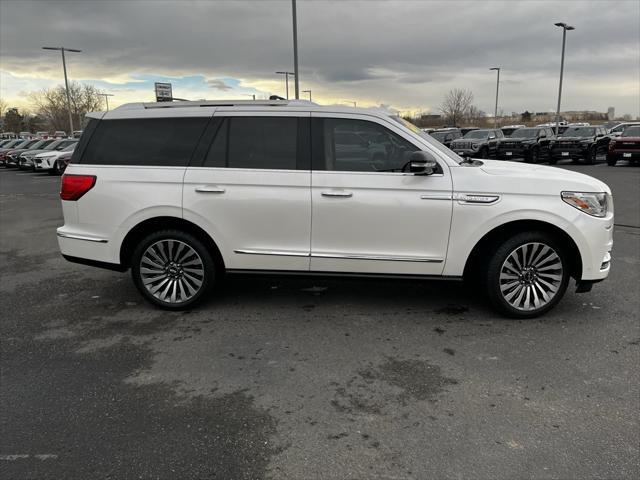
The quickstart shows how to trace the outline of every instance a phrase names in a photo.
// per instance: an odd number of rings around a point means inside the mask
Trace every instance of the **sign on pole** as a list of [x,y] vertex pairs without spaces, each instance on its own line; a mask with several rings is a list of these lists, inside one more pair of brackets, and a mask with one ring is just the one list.
[[172,87],[171,83],[155,82],[155,86],[156,102],[170,102],[173,100],[172,93]]

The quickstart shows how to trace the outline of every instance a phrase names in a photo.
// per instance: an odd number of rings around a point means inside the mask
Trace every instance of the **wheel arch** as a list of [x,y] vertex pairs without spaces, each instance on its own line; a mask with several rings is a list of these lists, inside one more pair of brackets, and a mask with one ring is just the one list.
[[125,267],[130,267],[131,257],[138,243],[146,236],[155,231],[161,230],[174,229],[184,231],[190,233],[203,242],[213,255],[216,266],[220,268],[224,271],[225,267],[224,261],[219,249],[215,241],[207,232],[197,225],[187,220],[181,218],[168,216],[161,216],[147,219],[139,223],[132,228],[123,239],[120,249],[120,264]]
[[474,246],[465,264],[463,276],[467,279],[474,274],[483,264],[488,257],[488,253],[500,241],[523,231],[540,231],[548,233],[552,235],[566,247],[570,266],[570,275],[577,280],[581,280],[583,267],[582,258],[578,246],[572,237],[564,230],[557,226],[547,222],[539,220],[516,220],[505,223],[494,228],[485,234]]

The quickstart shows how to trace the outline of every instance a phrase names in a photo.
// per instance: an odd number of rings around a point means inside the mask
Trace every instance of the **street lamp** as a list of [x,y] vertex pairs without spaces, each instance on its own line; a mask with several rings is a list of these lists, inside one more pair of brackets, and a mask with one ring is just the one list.
[[297,33],[297,17],[296,0],[292,0],[292,12],[293,34],[293,47],[294,55],[295,95],[295,99],[299,99],[299,86],[298,63],[298,56]]
[[488,70],[495,71],[497,71],[496,95],[495,101],[494,120],[494,128],[497,128],[497,123],[498,101],[499,89],[500,75],[501,67],[493,67]]
[[347,100],[343,100],[343,102],[348,103],[352,103],[355,109],[356,105],[357,107],[356,101]]
[[62,47],[42,47],[42,49],[49,50],[56,50],[61,51],[65,83],[68,111],[69,120],[70,128],[70,134],[72,135],[74,130],[73,125],[71,106],[70,96],[67,76],[65,56],[65,51],[69,52],[80,53],[81,50]]
[[106,110],[109,111],[108,97],[113,96],[114,96],[114,94],[102,93],[97,94],[105,98],[106,106]]
[[553,25],[563,28],[562,50],[561,59],[560,79],[559,84],[559,88],[557,108],[556,115],[556,129],[555,134],[558,135],[559,131],[560,112],[563,77],[563,73],[565,53],[566,36],[566,32],[576,28],[563,22],[558,22]]
[[312,92],[309,88],[309,90],[305,90],[301,91],[304,93],[308,93],[309,95],[309,101],[312,101]]
[[256,95],[254,94],[242,94],[245,96],[251,96],[253,100],[256,100]]
[[289,93],[288,82],[289,75],[295,76],[295,73],[286,71],[277,71],[276,74],[280,74],[285,75],[286,89],[286,98],[288,101],[289,97]]

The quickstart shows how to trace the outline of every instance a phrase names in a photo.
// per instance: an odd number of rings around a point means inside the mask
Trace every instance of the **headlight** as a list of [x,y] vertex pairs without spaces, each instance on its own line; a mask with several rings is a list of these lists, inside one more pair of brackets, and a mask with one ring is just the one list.
[[604,217],[607,212],[607,197],[605,193],[572,192],[562,192],[561,197],[564,202],[585,213],[597,217]]

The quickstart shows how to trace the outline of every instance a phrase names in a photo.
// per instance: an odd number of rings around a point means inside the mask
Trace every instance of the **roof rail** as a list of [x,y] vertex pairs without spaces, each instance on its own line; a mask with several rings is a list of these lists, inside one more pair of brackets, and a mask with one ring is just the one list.
[[210,107],[233,106],[292,106],[315,105],[317,104],[304,100],[233,100],[212,100],[190,101],[156,102],[143,103],[141,104],[144,109],[171,108],[198,107]]

